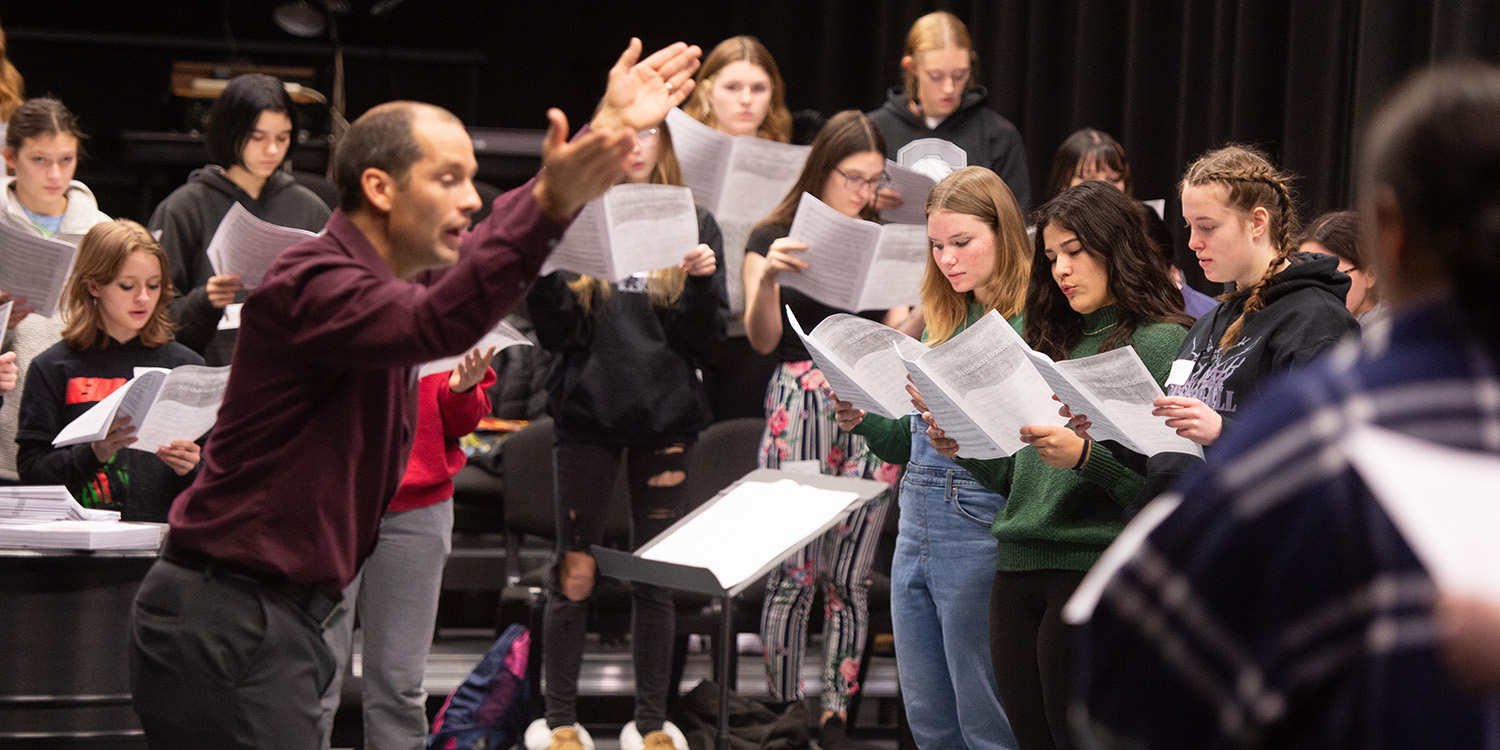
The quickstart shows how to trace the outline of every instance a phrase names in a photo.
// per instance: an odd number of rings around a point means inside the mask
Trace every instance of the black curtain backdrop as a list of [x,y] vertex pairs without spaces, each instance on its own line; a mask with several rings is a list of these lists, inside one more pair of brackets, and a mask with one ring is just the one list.
[[[898,79],[898,63],[909,23],[929,10],[948,9],[969,24],[980,59],[979,81],[990,90],[989,104],[1019,126],[1027,147],[1035,193],[1040,194],[1055,146],[1077,127],[1094,126],[1118,136],[1130,154],[1139,198],[1165,198],[1181,256],[1187,258],[1174,184],[1189,160],[1229,140],[1257,144],[1300,178],[1304,218],[1351,204],[1353,188],[1350,170],[1358,129],[1385,92],[1411,70],[1434,61],[1470,57],[1500,62],[1500,4],[1490,0],[1373,1],[1215,0],[1026,0],[811,2],[805,0],[616,2],[464,0],[404,0],[379,17],[369,14],[375,0],[354,0],[342,26],[345,43],[361,52],[348,61],[349,102],[353,114],[391,98],[415,98],[445,105],[474,125],[542,128],[545,107],[560,106],[578,124],[592,111],[609,65],[632,33],[644,37],[649,49],[680,38],[708,47],[728,36],[747,32],[761,38],[779,61],[792,109],[873,109]],[[81,175],[101,183],[106,212],[130,215],[136,204],[107,190],[130,183],[117,159],[119,130],[164,128],[166,79],[171,60],[230,60],[314,66],[331,77],[327,42],[294,40],[273,26],[270,0],[178,3],[93,4],[85,13],[67,3],[8,2],[0,6],[0,21],[10,36],[10,56],[27,78],[28,93],[59,95],[82,117],[94,156]],[[478,64],[414,61],[404,53],[414,51],[478,53]]]

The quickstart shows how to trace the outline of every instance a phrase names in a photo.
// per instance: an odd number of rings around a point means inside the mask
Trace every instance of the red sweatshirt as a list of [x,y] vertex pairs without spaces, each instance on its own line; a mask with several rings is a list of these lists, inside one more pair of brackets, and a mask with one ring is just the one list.
[[401,484],[387,512],[407,511],[427,507],[449,499],[453,493],[452,477],[465,465],[466,457],[458,442],[459,438],[472,432],[492,406],[486,391],[498,378],[490,368],[480,383],[467,392],[455,393],[449,387],[450,371],[427,375],[419,381],[417,398],[418,406],[417,424],[412,449]]

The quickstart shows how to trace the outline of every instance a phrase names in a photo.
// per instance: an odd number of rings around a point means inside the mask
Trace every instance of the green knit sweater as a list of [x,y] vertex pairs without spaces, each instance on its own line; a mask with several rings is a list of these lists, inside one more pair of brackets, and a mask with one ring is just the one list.
[[[1030,445],[1007,458],[984,460],[958,458],[955,463],[967,470],[986,487],[1008,499],[991,526],[998,543],[997,570],[1015,572],[1045,569],[1087,571],[1123,528],[1122,509],[1134,499],[1143,478],[1119,463],[1110,451],[1096,445],[1082,470],[1058,469],[1047,465]],[[1187,330],[1178,324],[1154,323],[1137,328],[1130,342],[1160,386],[1164,383]],[[1116,307],[1109,306],[1084,316],[1084,331],[1089,332],[1070,353],[1070,359],[1094,355],[1117,321]]]
[[[911,450],[911,414],[895,419],[888,418],[878,414],[867,413],[862,422],[849,432],[865,437],[868,449],[884,462],[894,464],[904,464],[909,461]],[[964,330],[989,312],[990,308],[983,304],[971,300],[968,305],[965,322],[957,331]],[[1023,316],[1019,314],[1008,321],[1019,334],[1021,328]],[[922,339],[925,344],[927,338],[927,332],[924,328]]]

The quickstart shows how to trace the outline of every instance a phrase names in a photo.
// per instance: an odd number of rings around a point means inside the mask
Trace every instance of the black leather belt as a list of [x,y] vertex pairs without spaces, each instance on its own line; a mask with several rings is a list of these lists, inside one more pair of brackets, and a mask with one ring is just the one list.
[[160,555],[161,559],[187,569],[204,572],[209,575],[221,575],[260,586],[286,597],[307,614],[325,630],[334,623],[344,611],[341,594],[332,594],[311,583],[291,581],[279,574],[256,570],[231,562],[222,560],[194,551],[175,546],[168,540]]

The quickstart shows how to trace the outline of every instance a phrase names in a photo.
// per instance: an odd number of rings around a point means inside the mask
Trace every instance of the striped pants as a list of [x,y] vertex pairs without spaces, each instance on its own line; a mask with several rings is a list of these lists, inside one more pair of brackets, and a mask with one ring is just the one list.
[[[811,607],[818,590],[824,594],[824,658],[820,696],[823,710],[846,713],[852,696],[859,690],[858,675],[869,628],[868,590],[873,559],[894,489],[857,508],[850,516],[771,571],[761,623],[770,699],[778,702],[802,699],[803,691],[800,677]],[[822,474],[881,480],[895,487],[900,467],[882,462],[867,450],[863,438],[838,430],[825,378],[810,362],[782,363],[767,388],[767,428],[759,451],[759,466],[778,469],[785,462],[817,460]]]

